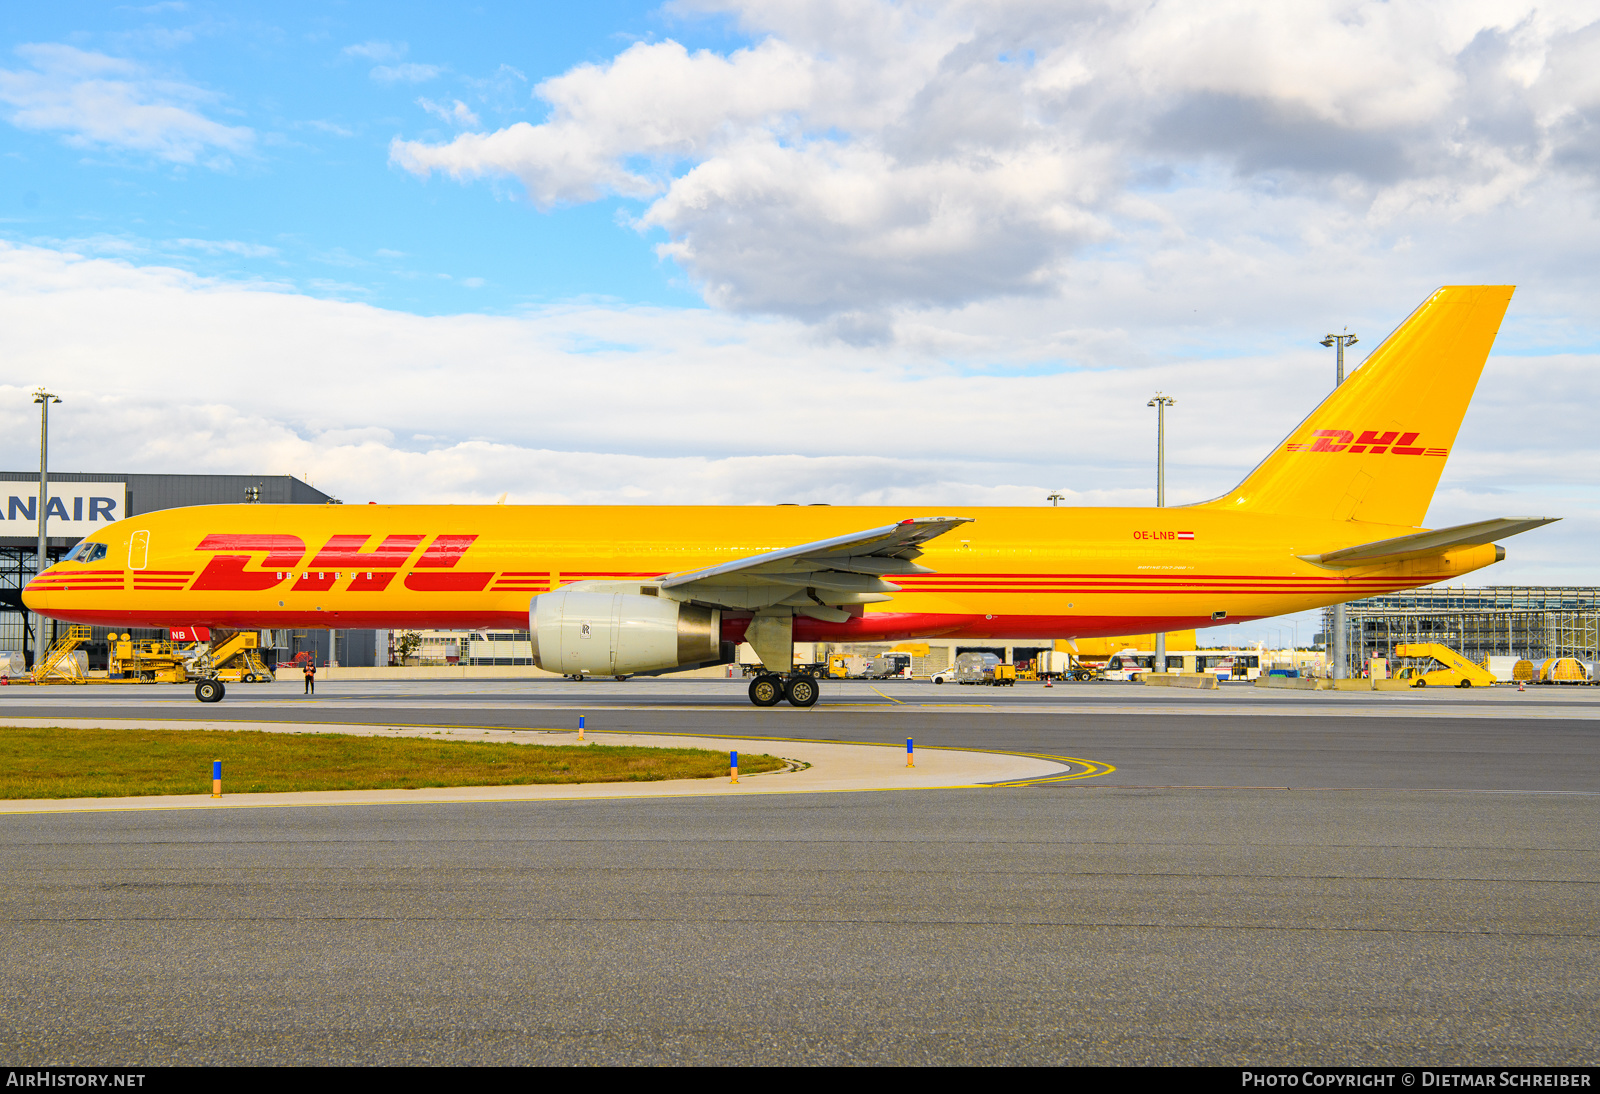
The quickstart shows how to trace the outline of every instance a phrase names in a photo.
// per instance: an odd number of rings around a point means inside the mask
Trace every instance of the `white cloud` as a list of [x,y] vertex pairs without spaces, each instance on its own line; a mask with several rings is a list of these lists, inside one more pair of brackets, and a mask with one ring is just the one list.
[[[394,161],[421,175],[438,169],[462,178],[498,173],[516,174],[540,206],[591,200],[608,191],[643,197],[660,192],[670,181],[665,168],[673,162],[706,151],[710,135],[726,121],[749,124],[776,112],[800,108],[810,96],[810,78],[804,58],[776,42],[723,57],[703,51],[690,55],[678,42],[633,45],[606,67],[585,64],[537,86],[537,93],[554,105],[551,120],[537,127],[521,122],[490,135],[464,134],[445,147],[397,140],[390,150]],[[629,162],[637,156],[657,161],[655,167],[641,170]]]
[[[1119,0],[1088,4],[741,2],[676,5],[732,14],[757,44],[722,55],[666,42],[631,45],[606,64],[582,64],[537,86],[549,117],[438,143],[395,140],[390,159],[416,175],[515,176],[540,208],[616,195],[647,203],[636,224],[666,234],[660,251],[688,272],[712,303],[737,311],[794,316],[864,342],[888,337],[934,314],[984,301],[1033,296],[1069,303],[1078,285],[1114,277],[1208,289],[1204,279],[1182,275],[1191,264],[1273,283],[1300,268],[1389,262],[1404,241],[1414,250],[1406,264],[1487,264],[1503,241],[1532,262],[1576,267],[1596,239],[1595,184],[1600,181],[1600,6],[1592,0],[1559,2],[1320,0],[1296,4],[1227,0],[1205,5]],[[1558,239],[1544,256],[1504,238],[1509,220]],[[1529,213],[1559,206],[1575,220]]]
[[301,124],[340,137],[350,137],[354,135],[354,131],[347,127],[325,120],[312,120]]
[[277,249],[269,246],[232,240],[209,240],[182,238],[169,241],[170,245],[184,249],[197,251],[208,254],[230,254],[242,257],[272,257],[279,253]]
[[435,78],[445,70],[442,66],[402,61],[409,53],[409,43],[378,40],[372,40],[347,46],[341,51],[343,56],[378,62],[369,71],[369,78],[381,83],[421,83]]
[[341,51],[344,56],[359,58],[375,62],[397,61],[404,58],[410,50],[406,43],[401,43],[373,40],[347,46]]
[[18,47],[16,52],[33,66],[31,70],[0,70],[0,99],[8,120],[19,128],[64,133],[67,143],[80,147],[103,147],[149,154],[169,162],[226,164],[226,153],[245,153],[254,145],[254,131],[245,127],[224,125],[200,114],[198,107],[216,97],[196,86],[155,76],[138,63],[57,44],[35,44]]
[[480,124],[480,120],[462,100],[455,100],[452,106],[446,106],[425,98],[419,98],[416,103],[427,112],[452,125],[463,128],[475,127]]
[[[1169,420],[1169,500],[1201,501],[1232,486],[1324,393],[1332,366],[1310,334],[1295,345],[1206,357],[1151,344],[1139,366],[1026,373],[1051,345],[1069,343],[1112,357],[1129,341],[1112,326],[1031,333],[1004,311],[974,318],[974,330],[920,328],[888,348],[816,340],[799,320],[748,319],[714,311],[572,304],[519,316],[418,315],[199,278],[180,271],[33,247],[0,247],[0,462],[22,468],[35,456],[26,390],[45,382],[67,399],[52,420],[58,470],[302,472],[347,501],[490,500],[507,490],[517,502],[890,504],[917,511],[986,504],[1038,505],[1058,489],[1074,504],[1150,504],[1153,420],[1144,402],[1158,387],[1180,398]],[[1512,564],[1487,572],[1483,580],[1600,583],[1589,544],[1600,532],[1600,444],[1584,415],[1600,397],[1600,354],[1521,357],[1508,351],[1492,358],[1431,516],[1437,524],[1527,513],[1567,516],[1566,522],[1511,542]],[[1391,325],[1416,302],[1410,298],[1382,304]],[[954,345],[965,361],[1017,366],[987,370],[950,364]]]
[[374,80],[383,83],[421,83],[435,78],[444,70],[439,66],[409,62],[390,66],[377,66],[370,70],[369,76]]

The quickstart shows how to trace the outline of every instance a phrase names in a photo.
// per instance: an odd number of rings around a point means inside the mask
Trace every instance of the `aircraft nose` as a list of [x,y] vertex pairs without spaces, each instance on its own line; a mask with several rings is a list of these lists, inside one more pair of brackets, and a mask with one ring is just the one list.
[[27,609],[34,612],[44,613],[48,606],[48,594],[35,588],[35,583],[31,583],[22,590],[22,601]]

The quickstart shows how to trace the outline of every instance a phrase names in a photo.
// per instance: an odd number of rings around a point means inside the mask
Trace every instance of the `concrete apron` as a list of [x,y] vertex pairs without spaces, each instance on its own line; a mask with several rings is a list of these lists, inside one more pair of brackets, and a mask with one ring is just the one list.
[[[1077,773],[1078,766],[1036,757],[946,749],[917,749],[914,767],[907,768],[904,747],[790,740],[592,732],[586,731],[586,743],[656,747],[686,747],[776,755],[792,762],[789,769],[757,775],[741,773],[738,785],[727,777],[669,781],[228,794],[228,770],[223,769],[223,796],[189,795],[106,798],[0,800],[0,815],[66,812],[499,802],[776,794],[953,788]],[[5,718],[0,726],[31,727],[256,731],[287,733],[337,733],[370,736],[509,742],[534,745],[577,745],[574,730],[498,730],[235,722],[143,721],[130,725],[89,720]]]

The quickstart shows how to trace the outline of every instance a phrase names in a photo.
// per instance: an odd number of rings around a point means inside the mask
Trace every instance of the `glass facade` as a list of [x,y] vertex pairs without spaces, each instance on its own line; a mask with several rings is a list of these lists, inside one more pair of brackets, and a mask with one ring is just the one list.
[[[1491,656],[1510,656],[1537,662],[1553,657],[1572,657],[1588,663],[1600,661],[1600,587],[1503,587],[1471,588],[1432,587],[1349,602],[1346,607],[1350,675],[1358,676],[1369,657],[1394,657],[1395,644],[1433,642],[1444,644],[1476,662]],[[1324,630],[1331,634],[1334,619],[1331,609],[1323,609]]]

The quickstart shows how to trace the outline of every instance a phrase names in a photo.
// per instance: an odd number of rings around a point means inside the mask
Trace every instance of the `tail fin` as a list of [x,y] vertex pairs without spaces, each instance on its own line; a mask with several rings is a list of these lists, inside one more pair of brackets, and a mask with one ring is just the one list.
[[1430,296],[1231,493],[1202,505],[1239,511],[1273,512],[1417,527],[1423,520],[1515,286],[1445,286]]

